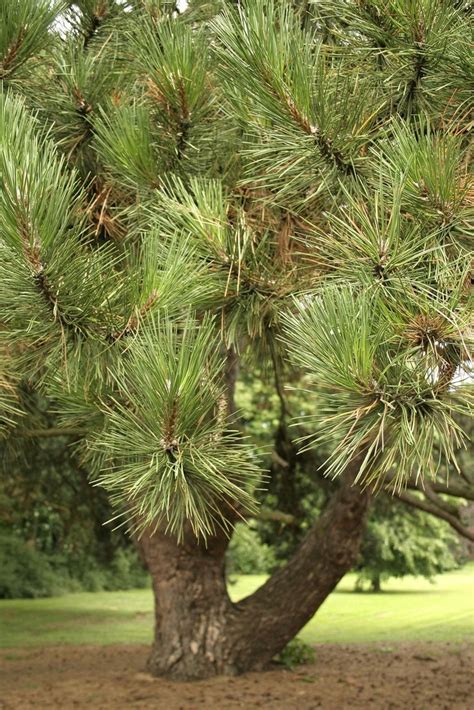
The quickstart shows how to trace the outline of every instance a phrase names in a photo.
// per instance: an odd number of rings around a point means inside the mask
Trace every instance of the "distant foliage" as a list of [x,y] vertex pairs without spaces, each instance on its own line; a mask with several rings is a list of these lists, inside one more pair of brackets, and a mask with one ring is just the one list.
[[400,578],[408,575],[421,576],[431,581],[435,575],[452,570],[459,566],[462,559],[460,540],[445,522],[416,510],[408,509],[392,501],[382,498],[377,500],[370,515],[363,541],[357,569],[359,573],[355,588],[361,592],[367,584],[372,591],[380,591],[382,583],[390,578]]
[[0,598],[33,598],[50,596],[61,593],[64,589],[65,580],[53,572],[45,555],[33,548],[28,546],[24,541],[8,533],[0,533]]
[[[0,442],[0,522],[0,554],[2,561],[0,565],[0,597],[49,596],[75,590],[97,591],[141,587],[148,583],[148,577],[131,540],[123,533],[103,523],[112,516],[111,507],[103,490],[90,486],[86,470],[80,464],[70,440],[65,437],[30,438],[26,447],[21,440],[14,442]],[[20,392],[20,403],[24,410],[23,421],[25,428],[39,431],[57,427],[57,421],[49,411],[50,401],[23,387]],[[44,566],[44,574],[31,572],[26,571]]]
[[227,558],[227,571],[236,574],[261,574],[270,573],[276,565],[276,558],[275,553],[271,546],[262,542],[258,532],[248,524],[238,523],[228,549]]
[[47,555],[11,532],[2,531],[0,535],[0,598],[37,598],[55,596],[70,592],[85,591],[106,591],[123,590],[148,586],[149,578],[133,549],[120,549],[116,551],[112,560],[107,566],[101,566],[90,554],[84,553],[81,559],[68,559],[67,554],[59,555]]

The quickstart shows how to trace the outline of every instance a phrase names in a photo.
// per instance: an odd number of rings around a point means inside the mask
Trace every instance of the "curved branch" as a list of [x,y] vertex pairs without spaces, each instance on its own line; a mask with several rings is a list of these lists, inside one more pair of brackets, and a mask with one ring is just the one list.
[[354,562],[359,550],[371,495],[369,488],[361,489],[354,481],[360,466],[360,459],[355,459],[342,478],[340,486],[324,511],[287,564],[277,570],[264,585],[254,593],[234,606],[239,633],[238,652],[241,668],[255,667],[255,658],[259,658],[262,668],[309,621]]
[[474,542],[474,530],[465,527],[459,519],[452,514],[441,508],[436,504],[422,499],[405,492],[394,492],[393,495],[398,499],[406,504],[433,515],[448,522],[451,527],[463,537],[473,542]]
[[463,498],[467,500],[474,501],[474,485],[469,486],[464,483],[452,483],[446,484],[438,482],[431,482],[430,486],[434,492],[448,495],[450,496]]
[[447,513],[455,517],[459,517],[459,510],[457,506],[450,502],[445,500],[438,495],[431,486],[430,484],[426,483],[423,493],[426,498],[433,503],[433,504]]
[[474,478],[472,475],[468,474],[466,470],[462,469],[459,470],[459,475],[463,478],[466,483],[471,486],[471,485],[474,486]]
[[[428,483],[420,484],[414,476],[408,480],[406,487],[411,490],[415,490],[420,492],[425,493],[427,488],[430,488],[432,492],[449,496],[456,498],[463,498],[470,501],[474,501],[474,480],[471,480],[466,472],[461,470],[454,480],[451,477],[449,483],[441,480],[433,480]],[[394,492],[394,486],[392,485],[394,481],[393,476],[387,476],[385,483],[386,490],[391,493]]]

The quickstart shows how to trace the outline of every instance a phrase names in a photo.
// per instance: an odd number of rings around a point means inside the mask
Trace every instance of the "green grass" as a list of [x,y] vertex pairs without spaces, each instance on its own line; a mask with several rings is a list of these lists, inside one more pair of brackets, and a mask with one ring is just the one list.
[[[438,577],[435,584],[412,578],[389,582],[381,594],[353,594],[354,576],[348,575],[301,633],[301,638],[310,643],[354,643],[416,641],[474,641],[474,565],[470,564],[461,570]],[[151,641],[153,624],[153,606],[151,589],[122,592],[82,593],[40,600],[0,600],[0,647],[28,647],[67,643],[80,644],[147,643]],[[265,578],[261,576],[243,576],[230,586],[230,593],[234,601],[249,594],[262,584]]]

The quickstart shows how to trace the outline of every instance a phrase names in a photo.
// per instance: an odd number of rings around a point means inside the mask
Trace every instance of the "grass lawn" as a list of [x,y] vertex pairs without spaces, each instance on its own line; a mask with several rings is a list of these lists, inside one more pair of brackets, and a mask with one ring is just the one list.
[[[327,600],[314,619],[309,622],[300,635],[303,640],[312,643],[346,643],[421,641],[474,641],[474,563],[461,570],[438,577],[435,584],[413,578],[389,582],[381,594],[353,593],[354,575],[346,575],[336,590]],[[122,592],[79,593],[53,598],[34,600],[0,600],[0,647],[28,647],[68,643],[82,644],[149,643],[152,637],[153,617],[153,606],[151,589]],[[232,599],[237,600],[249,594],[265,581],[263,576],[242,576],[229,588]]]

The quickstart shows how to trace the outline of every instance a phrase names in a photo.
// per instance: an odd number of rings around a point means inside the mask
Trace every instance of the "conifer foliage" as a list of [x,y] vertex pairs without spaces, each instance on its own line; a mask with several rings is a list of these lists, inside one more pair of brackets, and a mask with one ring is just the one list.
[[292,421],[307,447],[330,449],[324,472],[338,477],[355,458],[361,461],[358,479],[400,491],[410,479],[436,479],[441,464],[457,475],[457,451],[465,444],[457,416],[468,414],[473,392],[468,373],[472,355],[470,128],[472,64],[469,3],[452,0],[240,0],[191,1],[184,12],[166,0],[0,0],[0,424],[7,437],[22,421],[14,393],[17,381],[27,380],[53,397],[65,427],[84,428],[83,451],[94,481],[109,490],[119,518],[135,530],[164,528],[180,538],[188,522],[197,536],[209,537],[235,517],[251,515],[266,477],[234,411],[231,365],[239,358],[247,368],[263,364],[274,370],[280,398],[285,401],[285,381],[297,379],[314,405],[310,416]]

